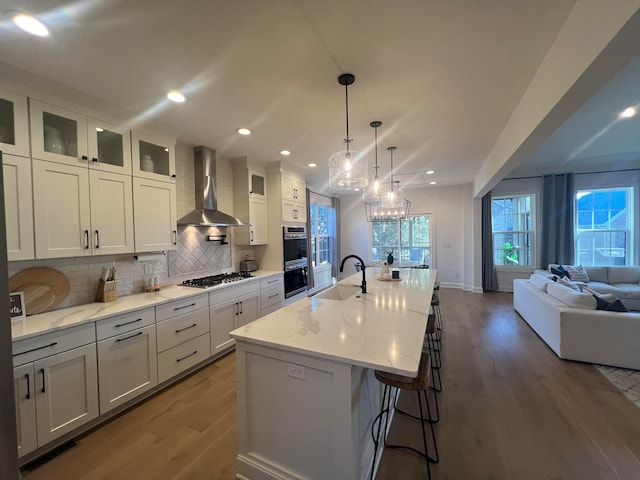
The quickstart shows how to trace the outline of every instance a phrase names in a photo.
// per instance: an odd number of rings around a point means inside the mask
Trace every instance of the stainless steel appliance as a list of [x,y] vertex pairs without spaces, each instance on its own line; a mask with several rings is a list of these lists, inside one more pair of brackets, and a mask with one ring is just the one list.
[[254,260],[242,260],[240,263],[240,271],[241,273],[246,272],[258,271],[257,262]]
[[209,288],[228,283],[231,283],[243,280],[251,276],[249,272],[235,272],[233,273],[227,273],[191,279],[184,281],[179,285],[198,288]]
[[284,279],[285,299],[307,290],[308,280],[308,267],[307,250],[308,238],[307,231],[305,226],[283,226],[283,247],[284,269]]

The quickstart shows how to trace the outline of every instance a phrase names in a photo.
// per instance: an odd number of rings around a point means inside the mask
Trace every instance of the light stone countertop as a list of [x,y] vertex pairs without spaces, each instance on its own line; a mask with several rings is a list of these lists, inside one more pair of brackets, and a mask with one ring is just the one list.
[[[402,269],[401,274],[402,282],[387,282],[377,280],[380,268],[366,268],[368,294],[356,294],[345,300],[333,300],[310,297],[300,300],[231,332],[231,336],[237,340],[349,364],[415,377],[417,373],[437,270],[419,269]],[[336,284],[360,285],[362,274],[358,272]]]
[[25,319],[11,320],[12,337],[13,341],[19,340],[82,324],[149,307],[154,307],[168,302],[202,294],[206,294],[228,288],[239,283],[245,285],[250,282],[258,282],[260,278],[283,272],[261,270],[252,273],[252,278],[247,279],[240,282],[229,283],[206,289],[173,285],[163,286],[159,292],[143,293],[121,297],[116,301],[104,303],[99,302],[51,311],[26,317]]

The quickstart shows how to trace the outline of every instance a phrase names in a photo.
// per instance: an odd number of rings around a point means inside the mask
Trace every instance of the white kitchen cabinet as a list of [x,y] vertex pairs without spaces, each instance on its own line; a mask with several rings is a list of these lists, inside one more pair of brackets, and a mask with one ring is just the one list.
[[27,97],[2,89],[0,89],[0,149],[3,153],[26,157],[30,157],[28,125],[28,118]]
[[175,183],[176,178],[175,171],[175,147],[176,141],[175,137],[164,135],[144,129],[137,129],[132,131],[132,154],[133,176],[147,179]]
[[260,279],[261,288],[260,311],[260,316],[264,316],[277,310],[283,306],[284,296],[284,285],[283,274],[279,274],[273,275]]
[[30,159],[11,155],[2,154],[5,213],[8,259],[9,261],[34,259],[34,238],[33,215],[32,188],[31,163]]
[[210,341],[209,332],[199,336],[158,354],[158,382],[162,383],[189,369],[206,360],[210,357]]
[[34,377],[34,367],[32,362],[27,364],[14,368],[14,398],[16,410],[16,418],[18,449],[18,456],[20,457],[36,449],[37,445],[36,412]]
[[211,344],[211,355],[216,354],[234,345],[234,340],[229,337],[229,332],[256,320],[260,315],[260,285],[257,280],[243,285],[237,285],[209,293]]
[[299,222],[306,223],[306,209],[305,204],[289,200],[282,200],[282,221],[291,223],[292,222]]
[[49,258],[134,252],[133,226],[133,209],[130,176],[98,171],[90,171],[86,168],[33,159],[33,182],[36,258]]
[[170,250],[174,250],[177,246],[176,201],[176,191],[175,184],[133,177],[133,186],[134,215],[135,231],[135,252]]
[[18,341],[13,343],[13,355],[16,395],[16,416],[20,439],[19,455],[24,455],[35,448],[33,441],[33,429],[35,429],[38,448],[97,417],[98,411],[97,361],[95,341],[95,323],[89,323]]
[[306,202],[306,184],[305,179],[293,172],[284,170],[282,172],[282,196],[283,200],[290,200],[296,203],[305,204]]
[[245,156],[232,160],[234,175],[234,215],[251,226],[247,228],[234,229],[234,240],[237,245],[263,245],[268,243],[268,224],[266,175],[264,169],[249,164]]
[[[299,174],[293,171],[294,168],[282,162],[274,162],[267,165],[268,179],[268,187],[270,198],[269,211],[273,213],[269,214],[270,221],[276,218],[280,218],[282,222],[291,223],[306,223],[307,218],[306,207],[306,188],[305,179]],[[273,233],[276,229],[272,228],[269,230]]]
[[97,322],[96,326],[97,334],[98,370],[100,405],[100,414],[104,413],[124,403],[149,390],[157,385],[157,360],[155,314],[153,307],[116,316]]
[[33,158],[75,165],[80,165],[97,170],[131,175],[131,147],[129,130],[112,123],[90,117],[59,106],[53,105],[30,98],[31,146]]

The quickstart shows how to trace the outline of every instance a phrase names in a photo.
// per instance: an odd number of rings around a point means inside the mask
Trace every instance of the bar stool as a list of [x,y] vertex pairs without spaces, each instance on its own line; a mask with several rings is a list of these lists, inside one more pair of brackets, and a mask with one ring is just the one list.
[[443,321],[441,312],[440,307],[440,302],[438,294],[434,291],[431,301],[431,306],[433,310],[436,315],[436,329],[438,330],[438,334],[435,339],[440,343],[442,338],[443,332]]
[[[421,354],[418,376],[414,378],[375,370],[375,376],[378,381],[385,385],[381,405],[381,410],[372,423],[372,436],[374,443],[374,449],[373,466],[375,466],[383,415],[385,418],[383,440],[385,447],[410,450],[425,458],[429,480],[431,476],[429,462],[438,463],[439,457],[434,428],[431,419],[431,411],[427,395],[427,389],[430,383],[431,360],[428,351]],[[397,396],[397,390],[415,391],[417,395],[420,417],[408,414],[407,415],[420,420],[424,452],[407,445],[395,445],[387,444],[386,439],[389,423],[389,417],[393,391],[395,387]],[[425,426],[426,422],[430,423],[431,434],[435,452],[435,457],[429,456]],[[422,392],[426,405],[428,417],[424,416],[421,395]],[[377,423],[377,433],[373,433]],[[371,475],[372,479],[374,470],[372,466]],[[405,413],[398,409],[399,413]]]
[[[441,349],[442,351],[442,343],[440,343],[440,347],[436,348],[435,344],[436,322],[436,317],[435,313],[429,313],[425,337],[425,343],[423,347],[424,350],[433,352],[434,361],[431,362],[431,373],[434,380],[430,388],[431,388],[436,392],[442,392],[442,383],[440,371],[442,364]],[[437,416],[439,419],[439,414],[437,400],[437,395],[435,398],[436,406]]]

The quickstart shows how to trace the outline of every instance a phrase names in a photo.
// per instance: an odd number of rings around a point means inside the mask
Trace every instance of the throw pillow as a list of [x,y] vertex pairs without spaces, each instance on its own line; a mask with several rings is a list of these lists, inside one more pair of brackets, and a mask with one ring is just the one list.
[[609,303],[613,302],[619,298],[614,294],[603,294],[589,288],[585,286],[582,290],[583,292],[584,293],[588,293],[598,297],[605,301]]
[[560,264],[557,268],[553,267],[551,267],[551,273],[552,273],[560,278],[566,277],[570,279],[570,276],[566,269],[561,265]]
[[565,278],[559,277],[557,281],[557,283],[565,286],[577,291],[580,291],[580,287],[571,281]]
[[596,300],[597,304],[596,306],[596,310],[600,310],[616,312],[627,312],[629,311],[619,299],[612,302],[608,302],[604,300],[599,295],[593,295]]
[[586,271],[582,265],[577,266],[567,266],[566,269],[571,280],[576,281],[587,283],[590,281],[589,277]]

